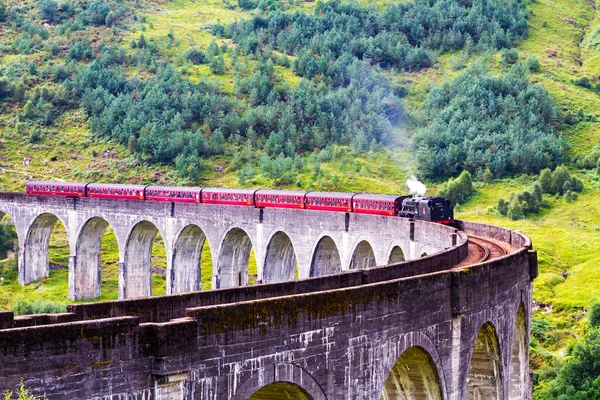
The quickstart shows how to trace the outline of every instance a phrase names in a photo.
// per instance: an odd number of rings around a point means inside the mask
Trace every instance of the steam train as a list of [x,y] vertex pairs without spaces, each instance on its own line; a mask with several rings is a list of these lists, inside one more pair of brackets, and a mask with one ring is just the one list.
[[90,198],[182,203],[216,204],[265,208],[286,208],[315,210],[404,217],[441,223],[450,225],[454,224],[453,208],[449,200],[439,197],[406,196],[358,193],[347,193],[304,191],[211,188],[158,186],[87,183],[31,181],[26,183],[26,193],[33,195],[60,196],[74,198],[86,197]]

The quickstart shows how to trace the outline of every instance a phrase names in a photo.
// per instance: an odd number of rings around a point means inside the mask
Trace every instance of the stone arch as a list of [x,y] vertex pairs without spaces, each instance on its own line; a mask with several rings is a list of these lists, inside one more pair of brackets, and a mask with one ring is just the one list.
[[248,400],[278,400],[282,399],[297,400],[313,400],[311,396],[300,387],[292,383],[286,382],[276,382],[265,386],[258,390],[249,397]]
[[217,262],[217,273],[216,288],[223,288],[248,285],[249,281],[248,268],[250,255],[253,245],[249,236],[246,231],[240,228],[232,228],[226,234],[221,242],[219,254]]
[[49,245],[51,232],[58,221],[66,228],[67,225],[56,215],[49,213],[44,213],[37,216],[29,226],[27,230],[25,241],[23,248],[19,250],[22,254],[22,262],[20,266],[20,283],[27,284],[49,276]]
[[151,221],[144,220],[139,222],[132,228],[126,241],[124,252],[124,260],[122,266],[120,286],[120,298],[131,298],[152,296],[152,247],[159,230]]
[[482,400],[503,399],[502,363],[500,357],[500,350],[498,338],[496,331],[491,322],[485,322],[479,330],[473,348],[471,356],[467,375],[466,392],[465,399],[470,400]]
[[72,264],[70,274],[69,297],[73,300],[79,300],[99,297],[101,294],[101,254],[102,240],[110,224],[104,218],[98,217],[92,217],[85,222],[77,236],[75,247],[75,253],[70,262]]
[[528,365],[527,338],[526,317],[524,305],[520,302],[515,319],[514,331],[511,357],[509,381],[509,400],[520,400],[526,398],[527,388]]
[[199,226],[192,224],[183,228],[178,235],[173,248],[172,263],[172,270],[171,293],[175,294],[180,293],[192,292],[201,290],[201,277],[202,267],[201,263],[202,251],[205,241],[208,241],[205,233]]
[[414,346],[405,350],[396,361],[393,366],[384,385],[383,390],[379,398],[381,400],[402,400],[406,399],[415,400],[442,400],[442,388],[440,382],[440,378],[435,363],[429,353],[421,347]]
[[288,235],[282,231],[277,231],[271,238],[267,247],[263,270],[263,274],[262,283],[273,283],[294,280],[296,275],[296,269],[297,261],[293,245]]
[[365,240],[361,240],[355,248],[350,262],[349,269],[367,269],[376,266],[376,261],[374,252],[372,247],[370,243]]
[[406,260],[404,252],[400,246],[397,245],[392,248],[387,261],[387,264],[395,264]]
[[313,252],[311,263],[310,274],[311,277],[328,275],[341,272],[341,258],[337,247],[333,239],[328,236],[322,236],[318,242]]
[[[284,363],[284,364],[267,365],[258,369],[247,379],[240,384],[230,400],[265,399],[277,399],[288,398],[281,396],[286,394],[291,395],[290,399],[295,399],[326,400],[327,398],[323,390],[316,380],[306,371],[297,365]],[[264,394],[270,397],[257,397]],[[264,388],[268,388],[264,392],[260,391]]]

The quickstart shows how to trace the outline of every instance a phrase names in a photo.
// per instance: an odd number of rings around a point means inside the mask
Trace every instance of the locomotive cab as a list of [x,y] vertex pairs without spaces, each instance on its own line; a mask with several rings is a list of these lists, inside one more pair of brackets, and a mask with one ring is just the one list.
[[414,219],[417,219],[446,224],[454,224],[453,208],[449,200],[439,197],[408,197],[402,203],[402,208],[398,216]]

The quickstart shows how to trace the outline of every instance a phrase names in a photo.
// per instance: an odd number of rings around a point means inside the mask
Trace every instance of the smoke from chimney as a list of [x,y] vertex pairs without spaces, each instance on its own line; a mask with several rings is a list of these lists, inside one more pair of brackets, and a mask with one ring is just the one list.
[[423,195],[425,194],[427,189],[425,185],[416,178],[415,176],[411,175],[409,179],[407,179],[406,184],[409,190],[409,194]]

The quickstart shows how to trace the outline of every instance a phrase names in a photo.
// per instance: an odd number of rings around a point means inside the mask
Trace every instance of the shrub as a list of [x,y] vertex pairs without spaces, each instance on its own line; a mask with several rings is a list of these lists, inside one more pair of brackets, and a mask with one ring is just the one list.
[[196,65],[204,63],[205,59],[205,55],[203,51],[199,48],[195,47],[191,47],[185,52],[185,56],[186,60]]
[[210,69],[214,74],[221,75],[225,73],[225,61],[223,55],[220,54],[212,58],[209,65]]
[[98,25],[105,25],[107,20],[108,15],[111,10],[109,6],[102,1],[104,0],[92,0],[88,5],[86,11],[86,16],[88,20],[91,24]]
[[439,196],[444,197],[450,200],[455,204],[459,203],[460,204],[464,203],[475,191],[473,186],[471,174],[467,171],[463,171],[458,178],[454,179],[451,178],[440,186],[438,193]]
[[578,86],[589,89],[592,89],[592,84],[588,77],[584,77],[581,77],[574,80],[573,83]]
[[528,70],[533,73],[539,72],[541,67],[538,59],[535,55],[531,55],[533,56],[528,57],[525,62],[525,65]]
[[52,21],[54,21],[56,17],[56,12],[58,8],[58,6],[56,2],[52,0],[42,0],[42,1],[39,6],[40,14],[40,15],[42,19],[46,19]]
[[10,96],[10,92],[9,83],[8,79],[4,78],[0,78],[0,101]]
[[512,65],[518,62],[519,55],[516,49],[504,49],[502,53],[502,61],[503,63],[508,65]]
[[38,300],[30,301],[22,298],[18,298],[12,306],[12,310],[15,315],[49,314],[56,314],[66,312],[67,303],[55,301],[39,299]]

